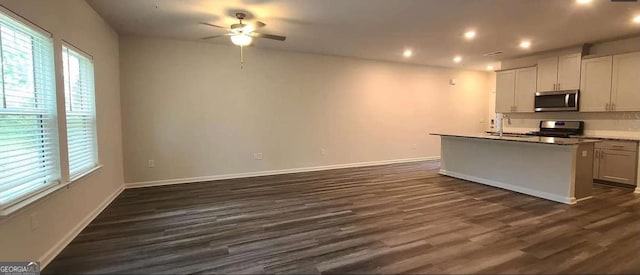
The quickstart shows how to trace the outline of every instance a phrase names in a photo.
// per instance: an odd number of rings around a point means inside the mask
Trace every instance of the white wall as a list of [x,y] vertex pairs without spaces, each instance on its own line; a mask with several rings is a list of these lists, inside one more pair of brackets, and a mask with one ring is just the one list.
[[[129,37],[121,37],[120,43],[122,82],[123,132],[125,159],[125,181],[129,183],[217,175],[420,157],[439,156],[439,138],[427,135],[431,131],[452,131],[456,130],[481,131],[488,110],[489,74],[485,72],[464,71],[358,59],[247,48],[245,70],[240,70],[238,47],[208,43]],[[262,152],[264,160],[253,160],[253,152]],[[146,167],[150,159],[155,160],[155,168]],[[457,86],[448,85],[451,78],[456,80]],[[326,155],[321,154],[321,149],[326,149]]]
[[640,51],[640,36],[630,38],[606,42],[594,44],[594,45],[590,47],[589,54],[592,55],[604,55],[625,53],[632,52]]
[[[0,261],[42,261],[45,265],[73,236],[105,202],[123,188],[122,150],[120,105],[118,36],[94,11],[84,0],[62,0],[50,1],[28,0],[15,1],[1,0],[0,4],[52,33],[56,51],[61,50],[61,38],[94,56],[95,65],[97,123],[99,158],[104,167],[80,181],[73,183],[66,188],[59,190],[45,198],[0,221]],[[34,216],[39,226],[35,230],[31,229],[31,216]]]
[[487,112],[486,117],[485,129],[488,131],[495,131],[495,120],[492,125],[492,120],[494,120],[496,115],[495,111],[496,91],[496,72],[489,72],[489,96],[487,104],[488,104]]

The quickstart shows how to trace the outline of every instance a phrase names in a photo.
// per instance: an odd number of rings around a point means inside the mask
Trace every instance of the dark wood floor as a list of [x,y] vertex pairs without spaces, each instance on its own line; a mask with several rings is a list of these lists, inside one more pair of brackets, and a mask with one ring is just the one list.
[[624,190],[596,185],[596,198],[570,206],[483,185],[437,175],[437,162],[417,163],[337,170],[126,190],[98,217],[45,269],[44,273],[283,273],[520,273],[640,273],[640,196]]

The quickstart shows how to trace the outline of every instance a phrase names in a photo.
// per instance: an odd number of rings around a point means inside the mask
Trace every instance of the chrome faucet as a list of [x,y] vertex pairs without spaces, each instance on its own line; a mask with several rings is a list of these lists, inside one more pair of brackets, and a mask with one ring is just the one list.
[[502,114],[498,114],[496,124],[498,129],[498,133],[500,137],[503,137],[504,123],[504,119],[506,118],[508,125],[511,125],[511,119],[508,115]]
[[509,115],[503,114],[503,118],[506,118],[507,120],[508,125],[509,125],[513,124],[511,122],[511,117]]

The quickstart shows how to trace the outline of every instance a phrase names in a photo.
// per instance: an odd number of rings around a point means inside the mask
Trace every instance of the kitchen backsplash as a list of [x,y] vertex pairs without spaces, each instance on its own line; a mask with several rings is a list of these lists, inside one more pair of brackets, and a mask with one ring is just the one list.
[[640,137],[640,112],[618,112],[596,113],[584,113],[572,112],[560,113],[549,112],[545,113],[514,113],[508,114],[512,123],[510,125],[505,119],[504,132],[526,132],[539,129],[539,120],[580,120],[585,122],[585,135],[621,136],[624,137]]

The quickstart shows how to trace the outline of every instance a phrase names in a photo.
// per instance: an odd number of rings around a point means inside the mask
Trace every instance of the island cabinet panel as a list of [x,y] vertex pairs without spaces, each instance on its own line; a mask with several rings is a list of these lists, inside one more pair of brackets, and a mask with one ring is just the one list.
[[512,112],[513,102],[514,104],[515,80],[515,70],[510,70],[496,73],[496,107],[495,109],[497,113],[507,113]]
[[607,56],[605,57],[587,59],[582,62],[582,73],[579,99],[580,101],[580,112],[604,112],[609,110],[611,97],[612,69],[612,56]]
[[562,203],[572,204],[583,199],[588,199],[592,195],[593,179],[593,158],[594,144],[599,141],[586,139],[572,139],[526,136],[516,137],[473,134],[431,134],[441,136],[441,149],[440,174],[476,182],[535,196]]
[[611,107],[612,111],[640,111],[640,52],[617,55],[613,56],[612,86],[611,87]]
[[600,157],[602,149],[595,148],[594,151],[593,171],[593,178],[596,179],[601,179],[599,171],[600,171]]

